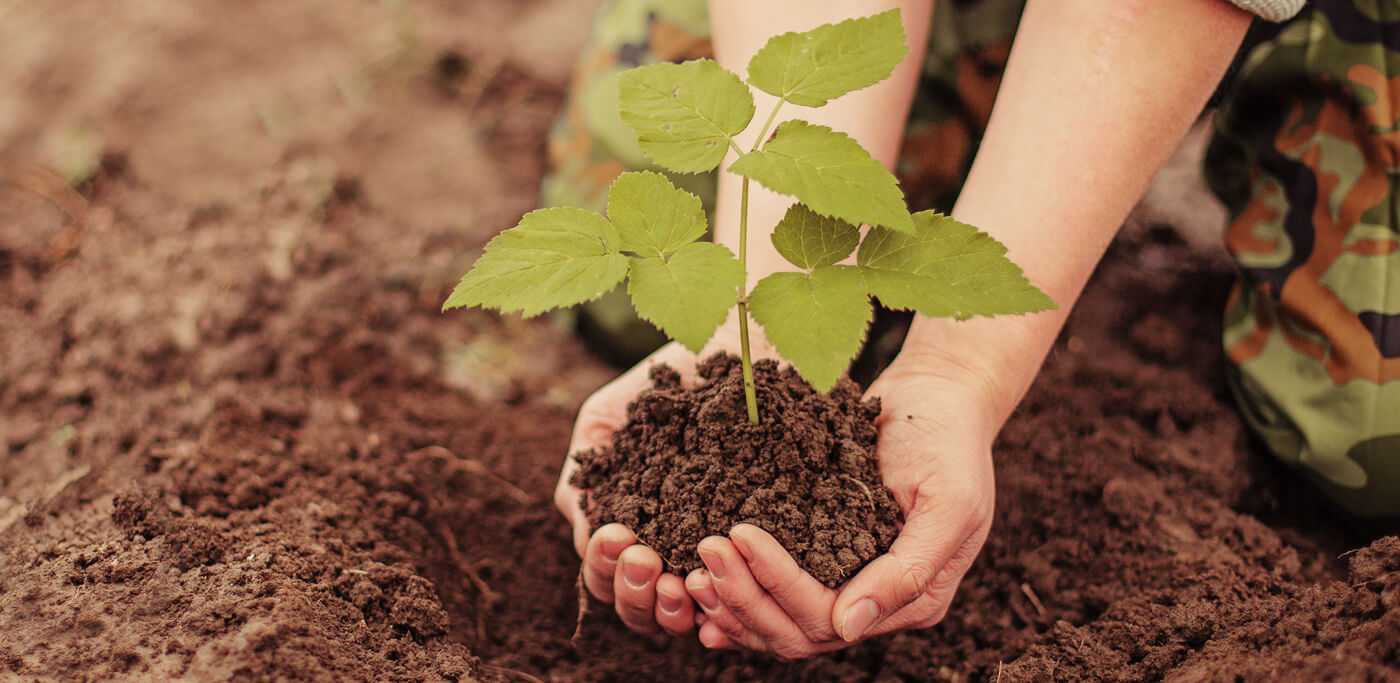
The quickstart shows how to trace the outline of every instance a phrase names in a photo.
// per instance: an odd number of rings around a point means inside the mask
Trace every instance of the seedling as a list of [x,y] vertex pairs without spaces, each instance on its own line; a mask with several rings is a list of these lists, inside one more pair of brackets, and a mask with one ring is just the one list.
[[[831,100],[885,80],[908,52],[897,9],[880,14],[773,37],[748,63],[748,84],[710,59],[642,66],[623,73],[620,83],[620,116],[636,131],[642,152],[662,167],[676,173],[701,173],[717,168],[731,149],[739,156],[726,171],[742,176],[738,257],[722,245],[699,241],[708,226],[699,198],[674,186],[664,175],[647,171],[622,173],[610,186],[606,216],[575,208],[548,208],[527,213],[516,226],[495,237],[443,306],[483,306],[530,316],[595,299],[624,281],[637,314],[692,351],[699,352],[737,304],[748,420],[759,423],[750,351],[749,315],[761,326],[772,345],[816,390],[830,391],[862,346],[873,314],[872,295],[888,307],[956,319],[1051,310],[1056,303],[1028,282],[997,240],[971,226],[933,212],[909,213],[895,177],[852,138],[826,127],[792,119],[769,131],[784,105],[819,108]],[[800,270],[770,274],[745,293],[750,181],[797,200],[770,234],[775,250]],[[734,139],[752,122],[756,109],[749,85],[779,98],[750,149],[741,149]],[[855,251],[855,265],[841,264]]]

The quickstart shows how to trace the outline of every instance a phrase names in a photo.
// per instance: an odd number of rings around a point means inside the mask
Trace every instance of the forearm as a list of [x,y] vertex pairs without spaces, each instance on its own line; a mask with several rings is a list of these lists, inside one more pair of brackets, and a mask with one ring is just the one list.
[[[773,125],[793,117],[829,127],[852,136],[889,169],[896,163],[908,113],[923,56],[932,4],[930,0],[870,0],[848,1],[775,0],[770,2],[746,2],[739,0],[711,0],[710,9],[715,57],[721,65],[745,78],[749,59],[774,35],[790,31],[807,31],[820,25],[900,8],[910,52],[891,77],[873,86],[846,95],[817,110],[785,103]],[[770,192],[757,183],[751,183],[749,203],[748,268],[750,286],[770,272],[796,269],[775,253],[768,236],[795,199]],[[715,219],[715,240],[738,252],[741,177],[721,171]],[[753,123],[737,138],[741,150],[749,151],[778,99],[754,89],[756,113]],[[738,157],[732,150],[720,168],[725,170]]]
[[994,235],[1008,247],[1009,257],[1023,267],[1028,278],[1061,305],[1057,311],[1026,316],[1006,316],[962,322],[921,318],[915,321],[903,352],[921,364],[951,363],[984,379],[993,421],[985,427],[995,432],[1024,394],[1096,264],[1133,205],[1199,113],[1239,45],[1251,17],[1222,0],[1103,2],[1095,0],[1033,0],[1026,8],[985,138],[953,215]]

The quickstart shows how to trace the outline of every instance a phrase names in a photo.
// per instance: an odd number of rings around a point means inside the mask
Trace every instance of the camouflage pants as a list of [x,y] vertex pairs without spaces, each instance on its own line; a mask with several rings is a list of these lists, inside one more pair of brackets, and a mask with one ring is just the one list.
[[[1400,87],[1400,11],[1385,0],[1321,0],[1271,40],[1255,48],[1222,109],[1208,158],[1210,181],[1235,216],[1226,238],[1242,272],[1227,312],[1226,344],[1233,386],[1246,420],[1279,457],[1302,468],[1344,506],[1365,515],[1400,515],[1400,232],[1394,193]],[[616,110],[617,75],[634,65],[711,56],[705,0],[611,0],[601,12],[575,74],[565,112],[550,135],[551,173],[542,186],[542,205],[604,209],[609,183],[626,169],[658,169],[645,158]],[[896,171],[912,209],[949,209],[965,177],[987,121],[1024,2],[1020,0],[937,2],[922,75]],[[633,315],[624,293],[617,292],[590,306],[581,324],[603,328],[611,344],[627,346],[620,355],[635,357],[662,343],[660,335]],[[712,207],[715,183],[713,175],[672,175],[672,179]]]
[[1224,338],[1233,390],[1246,420],[1275,454],[1305,471],[1331,496],[1355,513],[1369,516],[1400,515],[1400,218],[1397,214],[1400,136],[1400,6],[1381,0],[1320,1],[1289,23],[1277,37],[1250,52],[1230,98],[1217,116],[1217,134],[1207,154],[1207,176],[1233,217],[1225,239],[1238,264],[1239,276],[1228,305]]

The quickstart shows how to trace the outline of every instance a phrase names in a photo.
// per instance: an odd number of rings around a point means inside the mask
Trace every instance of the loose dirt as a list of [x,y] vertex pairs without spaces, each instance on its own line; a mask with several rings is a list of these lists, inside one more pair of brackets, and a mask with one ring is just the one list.
[[0,45],[8,57],[0,84],[0,553],[0,676],[47,679],[566,680],[1400,680],[1400,543],[1395,525],[1353,526],[1251,444],[1225,394],[1218,338],[1229,268],[1159,228],[1129,231],[1114,246],[995,451],[998,507],[991,536],[941,625],[876,640],[795,664],[634,635],[594,603],[575,642],[577,559],[551,497],[577,404],[612,373],[553,323],[437,311],[444,295],[490,235],[530,208],[544,161],[542,137],[559,104],[568,64],[562,38],[538,54],[521,46],[533,35],[576,36],[588,18],[571,2],[387,4],[294,8],[282,2],[144,3],[136,9],[83,0],[0,6]]
[[678,371],[663,365],[652,370],[653,385],[628,406],[628,422],[616,433],[612,447],[579,453],[580,468],[571,483],[586,490],[584,507],[594,528],[617,521],[625,525],[660,554],[668,571],[683,577],[702,566],[695,546],[705,537],[724,534],[740,523],[753,524],[771,533],[810,575],[833,589],[891,546],[901,517],[892,493],[881,483],[875,451],[877,432],[873,422],[880,412],[878,398],[862,402],[860,387],[844,379],[828,394],[817,393],[788,366],[780,371],[773,361],[758,361],[753,369],[761,423],[752,426],[748,420],[740,361],[736,356],[716,354],[697,367],[698,385],[686,388]]

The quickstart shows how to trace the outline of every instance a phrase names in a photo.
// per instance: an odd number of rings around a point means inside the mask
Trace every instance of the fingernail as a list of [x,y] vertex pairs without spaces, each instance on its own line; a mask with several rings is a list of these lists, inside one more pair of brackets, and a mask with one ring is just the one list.
[[725,568],[722,560],[719,555],[711,551],[705,550],[700,550],[699,555],[708,570],[715,580],[723,580],[725,573]]
[[624,577],[627,584],[633,588],[641,589],[646,587],[651,581],[652,577],[652,573],[650,569],[642,565],[629,563],[622,563],[622,569]]
[[753,555],[747,543],[736,533],[737,529],[730,531],[729,538],[731,542],[741,554],[747,559],[751,559]]
[[621,552],[627,547],[627,543],[620,541],[604,541],[602,544],[602,553],[605,559],[612,562],[617,562]]
[[712,630],[702,629],[698,635],[700,643],[708,649],[714,649],[723,645],[724,641],[723,635]]
[[682,607],[682,599],[658,589],[656,592],[658,605],[662,611],[668,614],[675,614],[679,612]]
[[707,586],[698,590],[691,591],[691,595],[702,608],[707,611],[713,611],[717,609],[719,605],[718,596],[712,586]]
[[874,624],[878,618],[880,612],[878,604],[872,598],[864,598],[846,611],[845,616],[839,630],[842,638],[848,642],[852,642],[863,636]]

